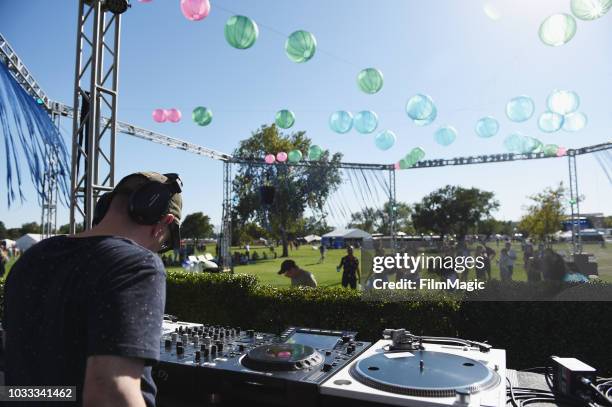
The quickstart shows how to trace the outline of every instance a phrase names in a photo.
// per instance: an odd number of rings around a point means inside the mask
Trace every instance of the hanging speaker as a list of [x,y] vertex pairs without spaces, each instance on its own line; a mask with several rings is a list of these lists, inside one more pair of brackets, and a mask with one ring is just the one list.
[[265,186],[260,187],[260,195],[261,203],[264,205],[272,205],[274,201],[275,191],[275,187],[267,185],[263,185]]

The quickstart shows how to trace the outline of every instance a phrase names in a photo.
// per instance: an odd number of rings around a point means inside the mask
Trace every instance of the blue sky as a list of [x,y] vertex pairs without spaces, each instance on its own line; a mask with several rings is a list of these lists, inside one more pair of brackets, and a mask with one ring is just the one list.
[[[262,124],[273,122],[276,111],[287,107],[296,113],[295,130],[305,130],[315,143],[333,151],[342,151],[347,162],[394,163],[416,145],[424,148],[428,159],[503,152],[502,139],[515,130],[569,148],[609,141],[612,124],[612,42],[612,13],[592,22],[579,21],[576,35],[567,45],[552,48],[540,43],[537,33],[540,22],[550,14],[569,11],[569,0],[524,0],[488,1],[501,11],[501,20],[492,22],[483,11],[484,1],[335,0],[331,1],[229,0],[213,1],[210,16],[199,22],[188,21],[181,14],[178,0],[155,0],[147,4],[136,2],[123,18],[121,54],[119,119],[228,153]],[[52,99],[72,104],[77,8],[76,1],[0,1],[0,29]],[[397,175],[398,199],[412,204],[436,188],[451,184],[494,191],[501,204],[496,218],[517,220],[523,212],[528,196],[562,181],[567,185],[567,158],[523,162],[401,171]],[[119,134],[116,172],[121,176],[141,169],[180,173],[185,184],[184,212],[204,211],[218,224],[221,212],[222,186],[221,163]],[[580,110],[589,116],[588,126],[578,133],[541,133],[537,127],[537,116],[544,111],[546,98],[553,89],[575,90],[581,98]],[[398,136],[394,148],[381,152],[374,147],[374,135],[362,135],[354,131],[342,135],[333,133],[327,124],[330,113],[341,109],[355,112],[369,108],[379,114],[379,131],[390,129]],[[580,193],[585,195],[582,211],[612,213],[612,188],[593,156],[578,158]],[[259,40],[248,50],[235,50],[224,41],[223,26],[232,14],[248,15],[259,24]],[[293,63],[284,55],[285,36],[298,29],[312,31],[319,45],[315,58],[304,64]],[[438,118],[431,126],[418,127],[409,121],[404,109],[407,99],[418,92],[431,95],[438,108]],[[41,220],[34,191],[26,185],[27,203],[7,208],[5,199],[0,199],[0,220],[13,227],[30,220]],[[525,123],[511,123],[504,115],[507,100],[524,93],[535,100],[536,115]],[[381,92],[370,96],[357,89],[356,74],[366,66],[381,69],[386,82]],[[497,118],[502,126],[497,136],[484,140],[474,134],[475,121],[488,114]],[[456,142],[446,148],[433,142],[433,132],[442,124],[453,125],[459,132]],[[176,107],[183,111],[183,120],[177,124],[152,122],[152,109]],[[201,128],[190,121],[191,109],[200,105],[212,108],[214,115],[211,125]],[[58,223],[68,222],[68,209],[60,209]],[[0,164],[0,180],[5,178],[4,166]],[[1,182],[0,196],[7,194]],[[72,127],[66,118],[62,127]]]

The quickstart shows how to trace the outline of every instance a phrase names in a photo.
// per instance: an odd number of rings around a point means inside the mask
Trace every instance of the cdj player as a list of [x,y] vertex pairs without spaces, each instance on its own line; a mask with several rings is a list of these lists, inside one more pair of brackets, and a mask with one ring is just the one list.
[[312,406],[317,404],[320,385],[346,366],[368,348],[371,343],[356,341],[356,332],[338,331],[291,327],[280,335],[257,332],[250,329],[244,330],[239,327],[226,327],[182,322],[170,320],[163,323],[160,362],[154,368],[154,376],[160,397],[160,405],[164,405],[164,398],[172,399],[172,404],[179,402],[196,405],[221,402],[227,404],[236,401],[254,401],[270,405]]

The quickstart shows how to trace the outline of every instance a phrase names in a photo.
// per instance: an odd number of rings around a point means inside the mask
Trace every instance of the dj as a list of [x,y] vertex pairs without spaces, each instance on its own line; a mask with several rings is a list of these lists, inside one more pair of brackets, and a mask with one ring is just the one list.
[[180,178],[175,174],[136,173],[123,178],[112,192],[103,195],[96,205],[92,229],[79,234],[46,239],[25,252],[13,267],[6,281],[4,321],[6,332],[6,385],[33,386],[76,386],[77,403],[65,403],[71,406],[154,406],[156,389],[151,376],[151,364],[159,358],[161,327],[165,303],[166,276],[164,267],[157,254],[180,246],[179,224],[182,205]]

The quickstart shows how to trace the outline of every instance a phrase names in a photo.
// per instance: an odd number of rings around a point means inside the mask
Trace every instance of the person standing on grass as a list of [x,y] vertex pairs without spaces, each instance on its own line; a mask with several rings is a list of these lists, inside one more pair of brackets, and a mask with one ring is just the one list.
[[8,253],[6,249],[6,247],[4,243],[0,246],[0,279],[4,276],[9,259]]
[[294,287],[304,286],[307,287],[317,287],[317,283],[313,275],[309,272],[304,270],[297,266],[296,262],[289,259],[282,262],[280,270],[278,272],[279,276],[283,274],[287,277],[291,279],[291,285]]
[[113,191],[100,196],[94,212],[94,227],[76,235],[64,235],[48,238],[28,249],[15,264],[8,276],[5,287],[3,327],[5,331],[5,386],[75,386],[76,401],[67,404],[78,406],[155,407],[156,386],[152,378],[152,364],[159,360],[161,332],[166,296],[166,272],[159,255],[180,245],[179,227],[182,207],[181,182],[178,175],[148,172],[129,175],[121,180]]
[[517,258],[516,252],[512,249],[512,245],[511,245],[510,241],[506,242],[505,247],[507,251],[507,257],[506,262],[507,266],[508,280],[512,280],[513,270],[515,262]]
[[343,287],[349,286],[353,289],[357,289],[357,281],[360,281],[360,277],[359,262],[357,258],[353,255],[353,247],[348,245],[347,251],[347,255],[342,258],[337,270],[343,269],[342,279],[341,283]]
[[319,248],[320,256],[319,263],[323,263],[325,259],[325,252],[326,250],[324,245],[322,243]]

